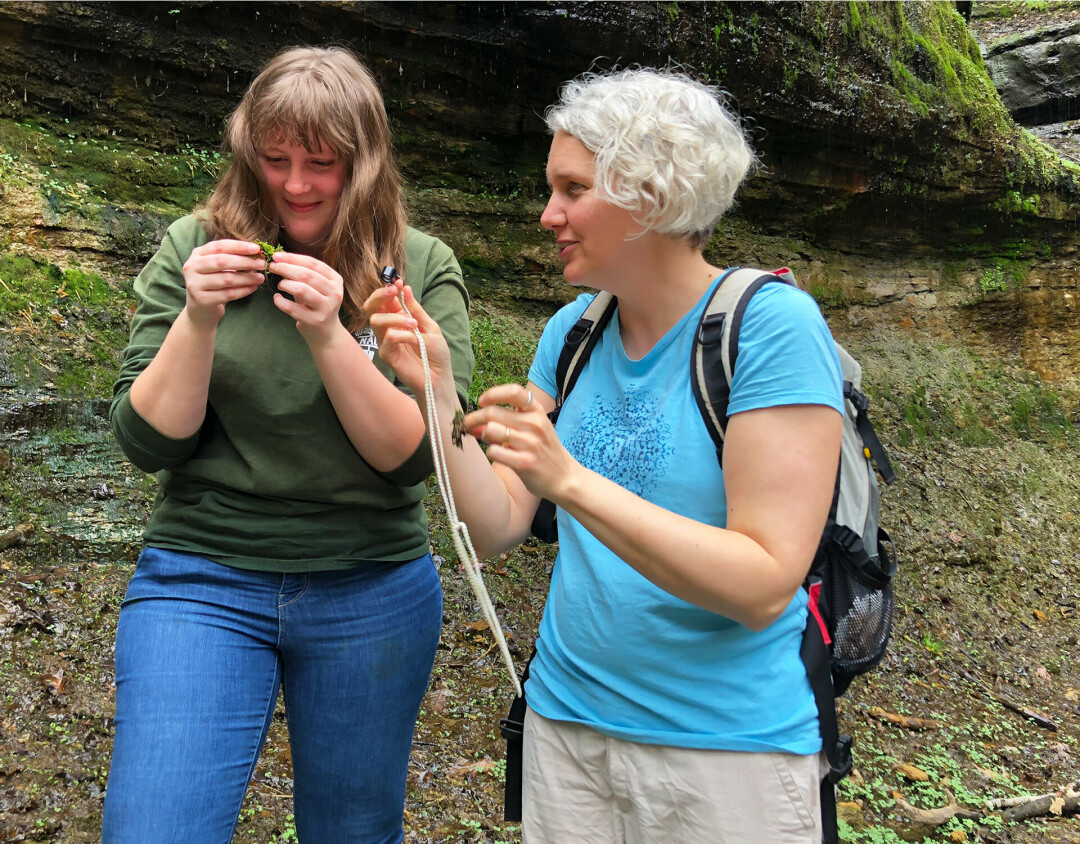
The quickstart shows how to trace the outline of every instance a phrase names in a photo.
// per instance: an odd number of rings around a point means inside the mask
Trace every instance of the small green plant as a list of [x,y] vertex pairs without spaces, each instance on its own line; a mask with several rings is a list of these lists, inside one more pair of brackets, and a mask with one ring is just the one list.
[[847,844],[904,844],[904,840],[889,828],[875,826],[857,831],[842,819],[838,819],[839,839]]
[[998,266],[994,266],[986,269],[980,278],[979,283],[980,290],[984,293],[1005,291],[1008,286],[1002,268]]
[[923,638],[922,643],[925,649],[931,653],[937,655],[942,653],[944,649],[944,644],[936,639],[928,632],[925,632]]
[[506,767],[506,761],[504,757],[499,759],[495,760],[490,770],[492,775],[497,781],[501,782],[505,779]]
[[265,262],[265,272],[269,273],[269,268],[270,264],[273,260],[275,254],[284,251],[284,247],[277,245],[273,245],[267,242],[256,239],[254,243],[259,246],[263,255]]

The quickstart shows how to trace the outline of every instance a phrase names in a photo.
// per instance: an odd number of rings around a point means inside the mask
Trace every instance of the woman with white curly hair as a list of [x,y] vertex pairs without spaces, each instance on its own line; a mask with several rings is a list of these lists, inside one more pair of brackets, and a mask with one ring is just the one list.
[[[546,168],[552,194],[540,222],[555,235],[567,282],[611,292],[619,303],[553,425],[546,414],[555,408],[557,362],[567,334],[593,296],[584,293],[552,317],[540,341],[526,387],[509,383],[487,391],[464,421],[468,431],[488,445],[486,456],[476,442],[445,449],[462,516],[481,555],[494,555],[525,539],[541,498],[558,507],[559,551],[526,689],[523,832],[525,842],[819,842],[819,728],[816,706],[799,653],[807,613],[804,581],[830,508],[841,438],[842,378],[835,347],[820,311],[808,295],[789,285],[767,285],[752,299],[741,324],[738,364],[732,382],[723,469],[695,403],[689,376],[692,337],[706,302],[724,275],[702,252],[755,158],[742,131],[712,89],[676,72],[636,69],[584,77],[568,84],[546,118],[554,135]],[[443,431],[449,432],[458,401],[445,342],[406,286],[407,315],[398,306],[393,287],[374,292],[366,304],[383,358],[420,395],[423,375],[413,327],[425,335]]]

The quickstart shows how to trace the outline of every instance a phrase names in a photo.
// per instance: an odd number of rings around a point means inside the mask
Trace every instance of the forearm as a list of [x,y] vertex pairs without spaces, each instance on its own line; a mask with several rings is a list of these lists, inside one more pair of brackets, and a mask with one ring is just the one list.
[[612,552],[654,584],[677,597],[755,629],[763,629],[783,611],[801,584],[802,576],[793,576],[791,565],[773,556],[757,541],[738,531],[708,525],[668,511],[639,497],[598,474],[576,464],[555,501]]
[[[481,559],[492,557],[519,544],[528,534],[539,499],[527,490],[517,475],[506,467],[492,464],[476,439],[468,435],[462,436],[460,448],[453,441],[453,420],[459,408],[453,377],[447,377],[442,385],[435,388],[436,405],[443,449],[458,516],[468,527],[472,541]],[[426,420],[427,414],[425,398],[421,395],[419,399]]]
[[199,325],[190,319],[188,312],[185,308],[177,316],[154,358],[142,373],[137,376],[130,388],[130,398],[133,409],[156,430],[172,439],[184,439],[196,433],[205,419],[208,391],[214,353],[216,326]]
[[326,344],[311,348],[314,361],[338,418],[355,449],[377,471],[386,472],[397,468],[415,452],[424,434],[424,421],[417,403],[393,384],[379,371],[343,326]]

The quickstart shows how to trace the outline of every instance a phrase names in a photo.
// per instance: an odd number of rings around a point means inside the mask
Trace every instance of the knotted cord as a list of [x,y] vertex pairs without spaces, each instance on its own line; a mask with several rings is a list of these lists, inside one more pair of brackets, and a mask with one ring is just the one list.
[[[437,482],[450,525],[454,547],[487,622],[494,636],[517,697],[522,695],[520,683],[498,618],[480,572],[481,568],[465,522],[458,517],[445,458],[445,452],[436,405],[430,367],[424,338],[417,327],[413,332],[418,341],[425,382],[424,387],[428,428]],[[382,280],[391,285],[398,279],[395,268],[389,266],[383,269]],[[403,287],[398,293],[398,299],[404,313],[411,316],[405,302]]]

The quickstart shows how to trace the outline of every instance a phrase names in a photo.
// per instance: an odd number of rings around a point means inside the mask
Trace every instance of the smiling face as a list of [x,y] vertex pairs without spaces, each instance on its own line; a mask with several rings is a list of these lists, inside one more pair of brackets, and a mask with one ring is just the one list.
[[564,263],[564,278],[572,285],[587,285],[607,289],[603,281],[636,264],[638,252],[649,238],[635,238],[642,228],[629,211],[603,200],[596,194],[594,154],[575,137],[560,131],[555,134],[548,157],[547,175],[551,196],[541,217],[541,224],[556,235],[560,258]]
[[264,142],[259,149],[259,166],[285,233],[286,244],[291,251],[319,256],[332,228],[346,180],[346,163],[340,159],[321,142],[311,151],[300,144],[277,139]]

